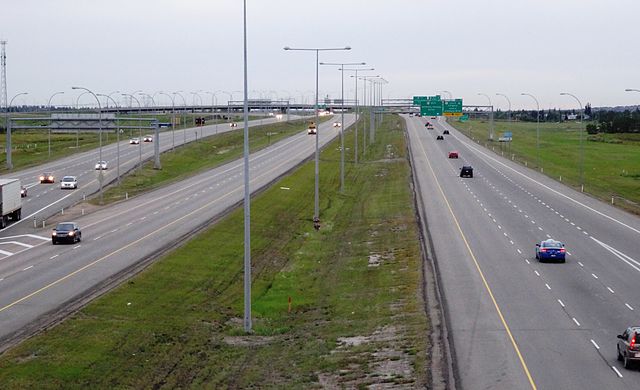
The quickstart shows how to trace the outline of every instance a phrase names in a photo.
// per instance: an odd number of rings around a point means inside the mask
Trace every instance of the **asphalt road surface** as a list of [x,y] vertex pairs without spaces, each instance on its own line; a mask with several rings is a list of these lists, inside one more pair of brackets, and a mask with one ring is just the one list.
[[[189,238],[194,230],[209,223],[217,216],[243,200],[243,163],[240,159],[185,180],[104,208],[77,220],[82,229],[82,241],[73,245],[51,245],[50,230],[33,230],[27,234],[4,236],[0,241],[0,247],[20,249],[12,255],[0,259],[0,338],[5,344],[20,332],[49,317],[51,313],[64,307],[63,303],[71,301],[92,291],[95,286],[144,259],[150,258],[172,243]],[[315,136],[307,135],[306,128],[299,133],[251,155],[250,160],[250,183],[252,192],[267,185],[313,155],[315,148]],[[324,145],[340,133],[329,121],[319,125],[320,146]],[[354,115],[345,115],[346,127],[354,121]],[[310,220],[312,216],[313,199],[310,199]],[[94,162],[89,155],[86,162]]]
[[[24,233],[32,230],[35,218],[38,225],[52,215],[58,213],[99,190],[98,176],[100,171],[95,169],[95,165],[99,160],[99,150],[95,149],[90,151],[76,154],[32,168],[18,171],[0,176],[0,178],[18,178],[28,190],[28,196],[23,199],[22,220],[11,224],[7,228],[0,230],[5,235]],[[113,143],[102,147],[102,160],[108,161],[108,169],[103,171],[103,181],[104,185],[117,179],[117,154],[120,150],[120,175],[138,166],[140,160],[144,161],[154,156],[154,142],[140,142],[140,144],[129,144],[128,130],[122,136],[119,144]],[[194,141],[202,137],[239,129],[230,127],[228,123],[218,124],[172,131],[168,130],[160,132],[160,152],[169,150],[173,147]],[[77,190],[60,189],[60,181],[63,176],[77,176],[79,186]],[[52,172],[55,177],[55,184],[40,184],[39,177],[43,172]],[[276,118],[266,118],[250,121],[250,126],[254,126],[277,122]],[[141,134],[153,134],[153,130],[147,130]],[[139,136],[138,132],[134,130],[134,138]],[[113,133],[108,137],[115,137]],[[240,121],[238,125],[243,126]]]
[[[427,224],[433,242],[453,345],[458,385],[466,389],[619,389],[640,388],[640,370],[625,370],[616,359],[616,335],[622,333],[626,327],[640,324],[637,313],[640,309],[640,219],[582,194],[479,146],[443,121],[406,116],[416,179]],[[535,258],[535,243],[548,238],[565,242],[568,254],[566,263],[539,263]],[[459,167],[470,164],[474,169],[474,178],[459,178]],[[460,159],[448,159],[448,151],[459,151]],[[435,139],[445,128],[451,132],[441,140]],[[429,131],[424,125],[426,121],[435,122],[435,129]]]

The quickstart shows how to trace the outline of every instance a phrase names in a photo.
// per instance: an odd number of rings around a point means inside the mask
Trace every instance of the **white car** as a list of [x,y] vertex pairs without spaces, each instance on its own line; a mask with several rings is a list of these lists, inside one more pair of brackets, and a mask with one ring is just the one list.
[[95,165],[95,170],[107,170],[108,168],[108,162],[106,161],[98,161]]
[[334,122],[333,125],[333,127],[339,128],[342,125],[341,122]]
[[231,124],[230,122],[230,127],[233,128],[237,127],[238,126],[237,123],[233,122]]
[[144,136],[143,141],[144,142],[153,142],[153,136],[149,135],[145,135],[147,136]]
[[308,130],[308,135],[316,135],[317,133],[317,129],[314,127],[309,127]]
[[129,144],[139,144],[140,142],[139,138],[132,138],[129,140]]
[[78,187],[77,177],[73,176],[64,176],[61,181],[61,189],[77,189]]

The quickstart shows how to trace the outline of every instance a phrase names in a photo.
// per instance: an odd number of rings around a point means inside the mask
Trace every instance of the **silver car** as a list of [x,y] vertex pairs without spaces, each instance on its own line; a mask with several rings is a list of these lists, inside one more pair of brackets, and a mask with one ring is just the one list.
[[78,188],[78,184],[77,177],[73,176],[64,176],[61,181],[61,189],[76,189]]

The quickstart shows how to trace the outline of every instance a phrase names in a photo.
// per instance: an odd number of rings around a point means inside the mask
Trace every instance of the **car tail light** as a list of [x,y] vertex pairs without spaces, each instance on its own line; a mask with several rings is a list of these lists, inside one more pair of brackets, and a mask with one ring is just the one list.
[[540,248],[539,252],[540,251],[541,252],[545,252],[548,250],[545,248]]
[[636,335],[634,334],[631,339],[629,348],[631,349],[635,349],[637,348],[636,343]]
[[558,251],[560,251],[560,253],[565,253],[566,249],[565,251],[565,248],[562,248]]

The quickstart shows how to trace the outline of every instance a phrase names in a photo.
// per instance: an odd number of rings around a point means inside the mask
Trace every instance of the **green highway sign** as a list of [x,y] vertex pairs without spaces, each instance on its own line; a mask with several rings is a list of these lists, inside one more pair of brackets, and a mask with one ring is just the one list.
[[413,99],[413,104],[416,105],[422,105],[423,102],[426,102],[428,97],[426,96],[414,96]]
[[443,114],[441,105],[437,105],[439,106],[421,106],[420,108],[420,112],[422,116],[440,116]]
[[[444,106],[443,110],[445,113],[460,114],[461,116],[462,110],[462,99],[457,99],[453,100],[448,100],[444,101]],[[458,115],[453,115],[456,116]]]

